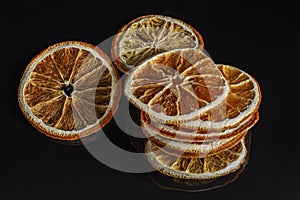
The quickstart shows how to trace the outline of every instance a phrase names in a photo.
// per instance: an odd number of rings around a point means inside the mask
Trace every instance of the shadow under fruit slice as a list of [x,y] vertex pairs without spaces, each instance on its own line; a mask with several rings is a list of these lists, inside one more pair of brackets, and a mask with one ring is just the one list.
[[119,77],[110,60],[101,49],[95,46],[83,42],[75,41],[67,41],[52,45],[41,52],[30,61],[20,81],[18,95],[19,105],[24,115],[31,124],[41,132],[52,138],[63,140],[76,140],[96,132],[111,120],[113,113],[116,111],[120,97]]
[[164,123],[177,123],[194,119],[209,110],[223,102],[229,93],[229,88],[225,79],[220,71],[211,59],[200,50],[188,48],[169,51],[157,55],[149,59],[143,63],[126,78],[125,85],[125,96],[137,107],[158,121]]
[[113,41],[112,46],[112,55],[115,63],[119,70],[125,73],[134,68],[140,63],[160,53],[175,49],[186,48],[190,48],[203,49],[204,43],[201,35],[190,25],[178,19],[162,15],[146,15],[137,18],[124,25],[118,32]]
[[196,179],[200,180],[211,179],[223,176],[231,173],[237,170],[242,166],[245,161],[247,154],[247,150],[245,146],[245,142],[243,137],[240,142],[231,148],[220,152],[214,155],[209,156],[202,158],[189,158],[174,156],[166,153],[149,141],[145,145],[145,150],[147,158],[151,165],[157,170],[163,174],[176,178],[185,179]]

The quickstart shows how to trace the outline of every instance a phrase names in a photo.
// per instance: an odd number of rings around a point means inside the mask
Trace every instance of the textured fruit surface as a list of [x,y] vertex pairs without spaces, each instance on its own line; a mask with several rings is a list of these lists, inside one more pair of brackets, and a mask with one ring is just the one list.
[[30,63],[26,69],[20,83],[19,92],[19,98],[20,106],[29,121],[42,132],[51,137],[62,139],[75,139],[97,129],[109,121],[111,117],[112,108],[117,106],[113,101],[118,101],[119,96],[117,86],[118,77],[117,73],[110,64],[110,60],[106,56],[101,50],[91,45],[81,42],[71,41],[56,44],[47,48],[35,57]]

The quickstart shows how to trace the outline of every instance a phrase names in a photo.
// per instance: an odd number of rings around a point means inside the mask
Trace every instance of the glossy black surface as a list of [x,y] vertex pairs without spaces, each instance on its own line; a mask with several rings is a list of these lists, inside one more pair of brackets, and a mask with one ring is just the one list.
[[[298,147],[298,106],[299,76],[297,71],[299,67],[299,38],[297,6],[287,2],[273,3],[266,5],[242,2],[236,3],[224,0],[221,4],[213,1],[202,1],[197,5],[192,1],[141,1],[136,3],[125,1],[70,2],[70,3],[59,2],[31,3],[27,1],[23,3],[8,2],[3,8],[7,13],[1,12],[1,115],[1,183],[0,192],[2,196],[29,198],[51,199],[55,198],[82,199],[102,199],[108,196],[112,199],[154,199],[163,198],[175,200],[182,199],[289,199],[297,193],[299,176]],[[225,186],[203,192],[189,193],[162,189],[152,181],[147,173],[139,174],[120,172],[97,161],[82,145],[66,145],[50,140],[35,130],[24,118],[18,106],[17,97],[18,83],[26,66],[33,56],[53,43],[69,40],[78,40],[98,44],[116,33],[123,24],[138,16],[153,13],[169,15],[181,19],[190,24],[202,34],[205,42],[205,47],[216,63],[230,64],[239,67],[255,77],[261,86],[263,98],[260,110],[260,120],[252,129],[251,155],[246,167],[236,180]],[[127,134],[123,132],[112,122],[106,129],[106,134],[113,143],[126,150],[135,151]],[[126,123],[128,115],[120,113]],[[104,50],[109,54],[108,49]]]

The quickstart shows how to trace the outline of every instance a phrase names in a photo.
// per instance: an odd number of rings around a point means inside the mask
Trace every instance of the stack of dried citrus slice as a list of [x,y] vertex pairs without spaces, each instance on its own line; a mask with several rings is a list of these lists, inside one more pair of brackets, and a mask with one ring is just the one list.
[[[149,140],[145,145],[145,149],[149,162],[158,170],[164,174],[177,178],[192,179],[209,179],[219,177],[230,173],[236,170],[244,163],[247,152],[244,142],[244,138],[248,131],[259,119],[258,110],[261,98],[260,88],[256,80],[250,75],[238,68],[228,65],[216,64],[202,51],[203,41],[199,33],[184,22],[168,17],[152,15],[138,18],[129,23],[122,28],[123,33],[114,40],[113,53],[118,58],[116,63],[119,69],[126,72],[130,71],[125,82],[125,95],[131,103],[141,110],[141,123],[143,131]],[[180,43],[182,38],[193,38],[194,44],[187,47],[185,42]],[[172,28],[177,26],[181,28]]]
[[[259,85],[253,77],[240,69],[229,65],[216,64],[202,51],[204,46],[202,36],[190,25],[178,19],[161,15],[148,15],[134,19],[122,27],[113,41],[112,48],[113,63],[121,71],[128,75],[124,85],[125,95],[131,103],[141,110],[141,120],[142,130],[149,140],[145,146],[145,151],[149,161],[155,168],[164,174],[177,178],[190,179],[209,179],[219,177],[230,173],[238,169],[245,161],[247,153],[244,139],[249,130],[259,119],[258,110],[261,99],[261,95]],[[73,41],[68,41],[52,45],[37,55],[28,65],[21,79],[18,92],[19,105],[23,113],[30,123],[41,132],[50,137],[61,140],[74,141],[90,135],[96,132],[109,122],[117,108],[120,97],[120,84],[118,74],[107,55],[97,47],[83,42]]]

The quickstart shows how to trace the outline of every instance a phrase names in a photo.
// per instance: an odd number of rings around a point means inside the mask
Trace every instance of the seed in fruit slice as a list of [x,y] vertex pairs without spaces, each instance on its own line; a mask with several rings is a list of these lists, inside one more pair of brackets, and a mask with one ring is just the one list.
[[157,120],[163,123],[176,123],[194,119],[216,106],[220,105],[225,99],[229,92],[228,84],[220,71],[209,57],[199,50],[189,48],[189,49],[174,50],[159,54],[143,63],[126,78],[125,85],[125,94],[131,103]]
[[76,140],[94,133],[99,130],[110,121],[114,112],[117,108],[120,95],[120,89],[117,72],[112,65],[110,59],[106,56],[104,52],[97,47],[83,42],[75,41],[67,41],[52,45],[41,52],[30,61],[20,81],[18,95],[19,105],[24,115],[31,124],[41,132],[52,138],[63,140]]
[[191,158],[179,157],[168,154],[163,151],[149,141],[145,143],[145,150],[147,158],[149,162],[155,169],[164,174],[175,178],[188,179],[211,179],[223,176],[233,172],[239,169],[245,161],[247,150],[245,145],[244,137],[240,142],[233,147],[213,155],[202,158]]
[[160,15],[146,15],[134,19],[122,27],[118,32],[112,44],[112,54],[116,65],[121,71],[125,73],[134,68],[139,64],[149,58],[150,58],[159,53],[175,49],[186,48],[190,48],[203,49],[204,43],[201,35],[190,25],[178,19],[172,17]]

